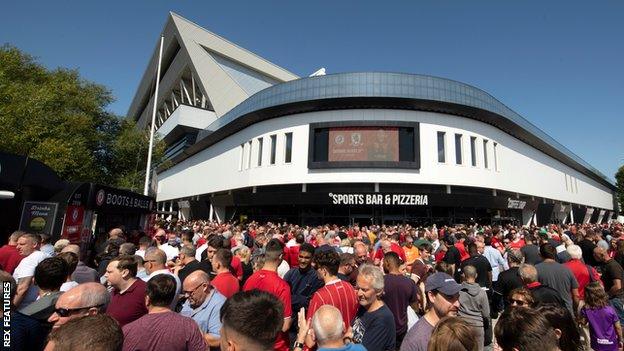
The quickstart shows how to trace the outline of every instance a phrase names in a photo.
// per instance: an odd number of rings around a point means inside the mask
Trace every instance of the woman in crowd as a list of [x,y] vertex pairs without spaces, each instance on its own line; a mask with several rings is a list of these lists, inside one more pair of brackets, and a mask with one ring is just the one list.
[[468,324],[458,317],[446,317],[439,321],[434,330],[428,345],[428,351],[478,351],[478,343],[473,329]]
[[240,258],[241,262],[243,271],[243,275],[241,281],[241,287],[246,281],[253,273],[253,266],[251,262],[251,251],[247,246],[243,246],[235,250],[234,254]]
[[513,290],[509,293],[508,300],[508,306],[531,307],[535,305],[535,300],[532,293],[528,289],[521,287],[523,288],[517,288]]
[[614,351],[622,349],[622,329],[616,311],[610,306],[608,296],[604,289],[599,282],[592,282],[585,287],[585,305],[581,310],[581,317],[584,324],[589,324],[590,336],[590,344],[593,350],[600,351]]

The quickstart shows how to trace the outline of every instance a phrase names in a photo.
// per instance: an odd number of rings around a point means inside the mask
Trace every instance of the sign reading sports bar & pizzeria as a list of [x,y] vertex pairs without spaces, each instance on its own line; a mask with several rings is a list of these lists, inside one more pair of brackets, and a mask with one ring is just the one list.
[[416,194],[342,194],[328,193],[334,205],[396,205],[419,206],[425,206],[429,204],[428,195]]

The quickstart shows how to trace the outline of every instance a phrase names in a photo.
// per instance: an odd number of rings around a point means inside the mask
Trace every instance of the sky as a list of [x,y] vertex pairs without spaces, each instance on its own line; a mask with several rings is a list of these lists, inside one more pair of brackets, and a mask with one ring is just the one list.
[[169,12],[172,11],[300,76],[306,76],[324,66],[329,73],[364,71],[389,71],[432,75],[456,80],[481,88],[521,115],[613,180],[616,170],[624,164],[623,112],[624,108],[624,0],[594,1],[349,1],[165,1],[159,0],[115,1],[39,1],[21,0],[3,3],[0,25],[0,44],[8,43],[34,56],[45,66],[77,69],[83,78],[109,87],[116,101],[107,108],[122,117],[126,114],[149,59],[154,52]]

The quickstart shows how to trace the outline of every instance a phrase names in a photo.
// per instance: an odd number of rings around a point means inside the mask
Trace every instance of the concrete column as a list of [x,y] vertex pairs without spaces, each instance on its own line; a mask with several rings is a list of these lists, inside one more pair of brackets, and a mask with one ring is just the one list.
[[220,223],[225,219],[225,207],[216,207],[215,205],[214,210],[214,212],[216,216],[216,220]]
[[524,210],[523,208],[522,213],[522,223],[527,226],[529,226],[533,218],[534,212],[533,210]]

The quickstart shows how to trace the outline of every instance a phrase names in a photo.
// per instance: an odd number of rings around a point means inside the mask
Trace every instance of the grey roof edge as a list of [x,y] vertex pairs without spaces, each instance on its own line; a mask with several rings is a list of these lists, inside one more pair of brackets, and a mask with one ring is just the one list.
[[[468,84],[449,79],[427,75],[389,72],[350,72],[346,73],[336,73],[323,76],[308,77],[282,83],[269,87],[253,95],[232,109],[205,129],[206,132],[215,132],[244,116],[262,110],[274,108],[282,105],[293,104],[326,99],[353,98],[369,98],[373,97],[386,98],[401,98],[436,101],[437,102],[462,105],[490,112],[508,120],[519,127],[524,129],[589,172],[595,179],[614,190],[614,186],[612,181],[603,174],[539,128],[483,90]],[[398,87],[413,89],[414,93],[388,92]],[[352,90],[352,93],[320,93],[329,90]],[[195,154],[201,146],[196,144],[189,151]],[[433,90],[438,90],[437,93],[445,92],[438,96],[430,96]],[[206,133],[201,132],[197,139],[199,143]],[[459,95],[451,99],[449,93],[455,93]],[[567,161],[559,160],[565,164],[571,165]],[[192,156],[188,154],[179,160]],[[448,85],[443,88],[444,82]],[[426,83],[425,85],[414,83]],[[508,130],[502,130],[509,134]],[[209,145],[203,145],[202,149]]]
[[[229,45],[261,61],[265,64],[280,72],[284,75],[296,80],[299,76],[274,63],[269,60],[230,41],[214,33],[187,19],[172,11],[169,11],[165,23],[160,32],[143,73],[136,87],[134,96],[126,113],[126,117],[133,115],[136,118],[140,117],[136,114],[141,113],[138,109],[144,96],[152,90],[151,84],[156,73],[156,67],[158,59],[160,36],[168,32],[173,33],[174,37],[169,37],[165,36],[165,41],[164,54],[174,39],[182,47],[184,47],[184,42],[176,21],[183,21]],[[275,80],[284,81],[284,77],[275,76],[248,64],[249,63],[242,63],[250,68],[273,77]],[[222,55],[231,59],[237,60],[217,50],[210,48],[212,50]]]
[[[140,79],[137,84],[134,96],[129,106],[125,116],[128,117],[134,112],[138,112],[139,111],[134,111],[144,95],[139,94],[145,85],[150,85],[151,81],[150,75],[155,77],[156,73],[153,66],[158,59],[158,55],[160,43],[160,38],[165,32],[170,24],[170,22],[173,26],[173,21],[171,16],[167,16],[165,23],[157,39],[148,62]],[[148,90],[152,90],[149,87]]]
[[213,35],[223,41],[241,50],[250,54],[276,68],[279,70],[284,71],[284,73],[291,75],[295,79],[299,78],[299,76],[282,67],[263,57],[234,43],[227,39],[213,32],[206,29],[200,25],[170,10],[169,14],[173,17],[175,17],[188,23],[200,29]]

